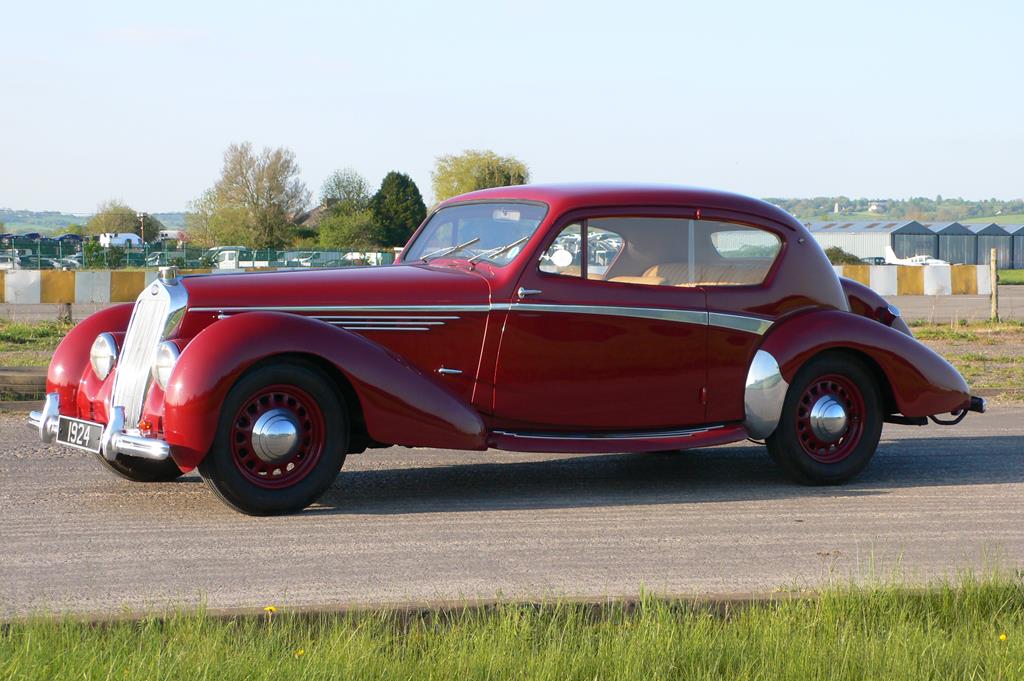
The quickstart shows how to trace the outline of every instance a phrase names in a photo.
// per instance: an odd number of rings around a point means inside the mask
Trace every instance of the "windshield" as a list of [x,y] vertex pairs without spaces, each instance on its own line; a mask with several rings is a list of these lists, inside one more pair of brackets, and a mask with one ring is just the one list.
[[403,255],[403,261],[409,262],[445,256],[489,262],[502,267],[512,261],[521,251],[529,237],[533,235],[546,213],[545,206],[522,203],[480,203],[456,205],[442,209],[433,215],[420,234]]

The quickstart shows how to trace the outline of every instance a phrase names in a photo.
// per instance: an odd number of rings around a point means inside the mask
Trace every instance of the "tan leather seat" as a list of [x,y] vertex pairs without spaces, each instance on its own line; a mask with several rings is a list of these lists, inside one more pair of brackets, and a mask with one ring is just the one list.
[[645,276],[620,276],[614,277],[609,280],[611,282],[637,284],[663,286],[670,285],[667,279],[657,276],[647,276],[645,273]]
[[656,264],[645,271],[644,278],[662,277],[667,281],[667,285],[678,286],[748,285],[761,283],[771,263],[755,263],[697,264],[691,281],[688,263],[679,261]]
[[680,261],[655,264],[644,272],[644,277],[660,277],[665,279],[668,285],[678,286],[686,284],[689,279],[689,270],[688,263]]

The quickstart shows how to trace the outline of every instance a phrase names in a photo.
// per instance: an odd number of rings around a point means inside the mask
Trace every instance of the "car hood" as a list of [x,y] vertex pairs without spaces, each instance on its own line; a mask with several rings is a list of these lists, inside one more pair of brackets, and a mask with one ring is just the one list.
[[490,289],[486,278],[469,271],[419,265],[394,265],[388,266],[207,275],[183,278],[183,283],[188,293],[188,308],[233,307],[308,307],[345,305],[388,306],[488,304],[490,297]]

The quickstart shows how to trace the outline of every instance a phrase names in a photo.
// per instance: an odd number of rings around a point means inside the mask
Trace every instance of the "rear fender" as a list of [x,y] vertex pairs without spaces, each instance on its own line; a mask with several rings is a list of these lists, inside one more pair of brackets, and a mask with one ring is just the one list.
[[921,417],[953,412],[970,405],[970,397],[967,384],[957,370],[938,354],[909,335],[869,318],[836,310],[823,310],[800,314],[775,326],[762,344],[761,349],[770,353],[778,362],[783,378],[790,384],[799,369],[812,357],[824,351],[842,349],[855,351],[869,357],[879,368],[889,383],[897,412],[909,417]]
[[475,409],[402,358],[362,336],[310,318],[279,312],[246,312],[210,324],[184,347],[170,379],[164,399],[164,434],[177,464],[185,471],[195,467],[210,449],[216,432],[222,404],[232,386],[247,369],[271,356],[297,353],[316,356],[332,364],[347,378],[358,397],[368,433],[375,440],[392,444],[460,449],[485,449],[485,425]]
[[46,385],[46,393],[58,392],[62,414],[76,416],[76,402],[79,385],[90,362],[90,349],[96,337],[102,332],[123,333],[127,328],[133,307],[132,302],[106,308],[87,317],[70,330],[55,350],[47,372]]

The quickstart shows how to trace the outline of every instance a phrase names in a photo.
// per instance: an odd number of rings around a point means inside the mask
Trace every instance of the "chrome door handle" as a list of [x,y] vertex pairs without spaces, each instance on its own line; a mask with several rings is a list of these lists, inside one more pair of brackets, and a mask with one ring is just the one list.
[[542,294],[542,290],[531,289],[527,289],[521,286],[517,291],[517,298],[523,298],[529,296]]

